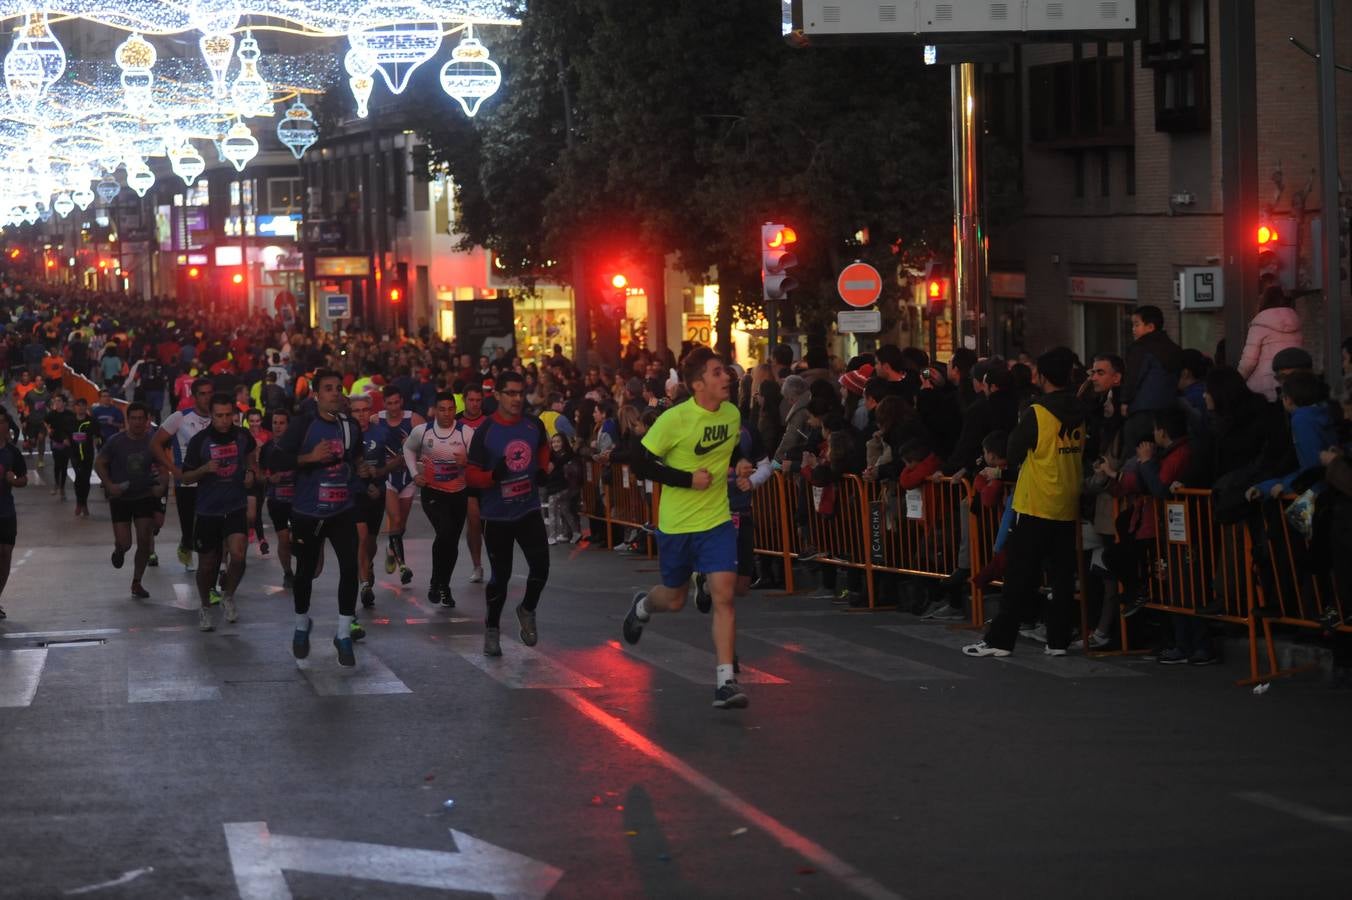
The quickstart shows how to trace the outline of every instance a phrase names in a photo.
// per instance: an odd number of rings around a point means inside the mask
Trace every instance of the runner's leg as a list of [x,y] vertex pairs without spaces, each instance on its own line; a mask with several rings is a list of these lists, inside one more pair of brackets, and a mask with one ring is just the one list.
[[522,603],[523,608],[530,611],[535,611],[549,576],[550,558],[545,527],[543,519],[539,514],[530,514],[515,523],[515,542],[520,546],[528,566],[528,572],[525,593]]
[[195,517],[196,488],[179,485],[175,489],[175,502],[181,529],[179,548],[190,553],[193,548],[193,525]]
[[210,595],[215,586],[221,558],[221,552],[220,545],[213,545],[207,549],[198,551],[198,559],[199,563],[195,576],[201,607],[208,610],[211,604]]
[[153,546],[153,539],[154,517],[143,517],[135,519],[133,523],[117,523],[127,530],[126,540],[129,547],[131,538],[130,531],[133,524],[136,537],[136,552],[134,556],[133,583],[140,583],[144,574]]
[[323,547],[319,530],[323,520],[292,514],[291,543],[296,565],[293,587],[294,610],[298,618],[297,629],[301,628],[305,617],[309,610],[313,583]]
[[484,522],[483,542],[488,552],[491,573],[486,592],[487,613],[485,623],[486,627],[496,629],[500,627],[500,617],[505,604],[512,574],[516,522]]
[[731,677],[735,653],[735,614],[734,593],[737,576],[735,572],[713,572],[706,574],[708,588],[713,600],[713,616],[712,629],[717,663],[720,668],[727,665],[727,675]]
[[228,599],[233,597],[245,571],[246,566],[245,557],[247,546],[245,534],[235,533],[229,535],[226,540],[226,545],[228,549],[228,558],[222,582],[222,592]]
[[0,544],[0,597],[2,597],[10,574],[11,568],[12,556],[14,548],[14,544]]
[[479,497],[470,497],[468,501],[467,520],[467,544],[472,564],[475,569],[482,569],[483,526],[480,514]]

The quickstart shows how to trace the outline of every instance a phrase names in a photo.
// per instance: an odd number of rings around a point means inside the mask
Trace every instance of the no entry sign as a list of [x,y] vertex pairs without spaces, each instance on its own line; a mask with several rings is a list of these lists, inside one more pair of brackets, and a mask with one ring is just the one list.
[[858,308],[866,308],[874,304],[882,293],[882,279],[877,269],[867,263],[855,262],[846,267],[839,275],[837,283],[839,295],[848,305]]

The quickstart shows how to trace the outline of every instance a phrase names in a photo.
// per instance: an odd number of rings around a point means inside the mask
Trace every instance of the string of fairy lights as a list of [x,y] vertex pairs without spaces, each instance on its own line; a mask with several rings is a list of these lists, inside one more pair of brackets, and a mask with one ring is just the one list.
[[[432,0],[355,3],[348,0],[198,0],[182,3],[153,0],[52,0],[39,9],[18,0],[0,0],[0,22],[14,34],[3,60],[3,91],[0,95],[0,228],[64,217],[97,201],[108,204],[126,187],[142,197],[156,184],[150,158],[166,158],[173,173],[189,186],[207,170],[207,153],[241,171],[260,153],[259,130],[268,127],[298,161],[320,138],[314,115],[305,100],[345,82],[363,119],[380,84],[393,95],[404,91],[414,70],[438,56],[447,37],[458,40],[438,73],[441,87],[470,118],[500,89],[503,73],[476,32],[476,27],[517,25],[517,4],[495,0]],[[107,35],[124,35],[108,59],[69,57],[53,26],[82,46],[107,42]],[[289,34],[288,45],[306,45],[306,52],[264,54],[254,32]]]

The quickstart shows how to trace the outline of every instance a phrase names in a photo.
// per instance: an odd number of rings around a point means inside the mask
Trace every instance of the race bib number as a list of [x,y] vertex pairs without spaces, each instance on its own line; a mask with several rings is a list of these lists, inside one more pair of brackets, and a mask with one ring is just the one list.
[[294,484],[278,484],[275,488],[274,497],[279,500],[290,501],[294,499],[295,489]]
[[216,475],[221,478],[230,478],[238,471],[239,453],[238,445],[232,441],[231,443],[222,445],[214,444],[210,445],[210,458],[217,463]]
[[320,483],[318,490],[318,503],[336,506],[346,503],[349,497],[349,486],[345,483]]
[[431,480],[437,483],[448,483],[453,481],[459,476],[459,465],[453,461],[437,460],[430,460]]
[[529,495],[532,487],[532,482],[530,478],[520,478],[502,482],[499,487],[501,495],[504,499],[511,500],[517,500]]
[[72,440],[77,443],[82,443],[86,441],[88,436],[84,433],[80,432],[77,432],[72,435]]

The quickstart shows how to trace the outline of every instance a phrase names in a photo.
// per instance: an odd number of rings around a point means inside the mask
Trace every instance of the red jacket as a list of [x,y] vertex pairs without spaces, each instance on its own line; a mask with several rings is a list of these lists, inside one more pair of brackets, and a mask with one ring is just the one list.
[[903,469],[899,477],[901,489],[908,490],[918,487],[940,468],[942,461],[936,454],[932,453],[917,463],[908,463]]

